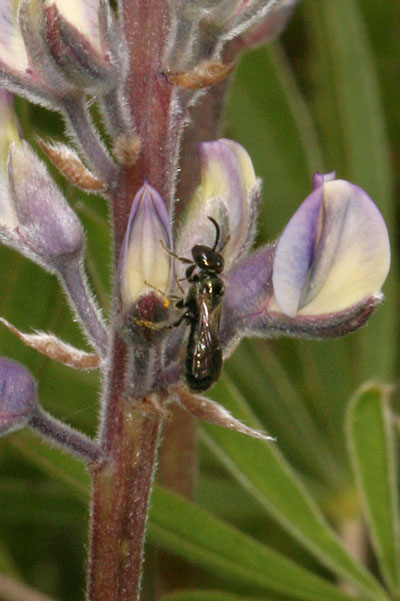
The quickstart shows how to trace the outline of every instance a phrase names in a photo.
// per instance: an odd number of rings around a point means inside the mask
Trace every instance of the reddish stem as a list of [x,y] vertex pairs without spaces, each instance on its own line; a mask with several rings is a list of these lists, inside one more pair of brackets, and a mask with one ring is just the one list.
[[[109,458],[108,462],[94,470],[88,596],[88,601],[135,601],[139,600],[145,527],[162,417],[147,398],[131,399],[136,393],[130,389],[132,378],[131,352],[118,333],[121,309],[118,291],[114,292],[113,339],[109,371],[106,378],[103,402],[104,408],[101,431],[101,444]],[[130,66],[126,89],[128,103],[141,143],[141,152],[134,167],[121,169],[112,193],[115,261],[116,267],[133,197],[146,178],[162,195],[167,203],[173,198],[175,164],[180,128],[171,118],[173,89],[161,71],[161,60],[167,31],[167,3],[163,0],[121,0],[120,9],[130,54]]]

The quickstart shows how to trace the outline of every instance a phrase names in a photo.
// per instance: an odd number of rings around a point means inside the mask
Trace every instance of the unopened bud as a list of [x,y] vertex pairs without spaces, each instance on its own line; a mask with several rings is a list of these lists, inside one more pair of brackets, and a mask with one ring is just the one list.
[[137,193],[133,201],[128,224],[121,252],[119,266],[119,282],[122,301],[125,307],[129,308],[143,295],[150,292],[161,294],[167,294],[172,280],[172,271],[171,258],[166,249],[171,249],[172,243],[172,237],[169,216],[164,201],[155,189],[146,182]]
[[25,254],[50,269],[58,268],[59,262],[80,254],[84,244],[84,238],[81,224],[56,185],[50,177],[44,165],[25,142],[19,146],[13,145],[10,150],[9,165],[9,177],[10,195],[18,222],[18,228],[12,233],[18,236],[18,242],[16,246]]
[[64,74],[73,84],[96,93],[108,90],[121,75],[121,70],[122,63],[119,55],[121,47],[121,38],[117,30],[117,25],[108,4],[103,0],[50,0],[44,8],[46,35],[47,42],[53,58]]
[[17,362],[0,356],[0,435],[22,428],[28,423],[36,406],[36,388],[34,380],[29,371]]

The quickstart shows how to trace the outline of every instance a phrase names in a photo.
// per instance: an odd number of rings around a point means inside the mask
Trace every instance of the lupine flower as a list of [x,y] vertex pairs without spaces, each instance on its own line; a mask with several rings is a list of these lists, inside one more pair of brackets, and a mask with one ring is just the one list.
[[306,199],[287,225],[278,242],[274,261],[273,282],[275,299],[280,310],[288,316],[324,314],[343,310],[368,298],[379,297],[381,287],[386,278],[390,263],[390,249],[387,231],[382,217],[374,203],[362,189],[346,181],[334,179],[334,174],[327,177],[315,176],[315,191]]
[[60,98],[70,93],[72,89],[55,64],[50,55],[43,37],[42,24],[42,3],[23,0],[16,2],[12,0],[3,0],[1,4],[0,19],[0,75],[4,85],[13,91],[28,97],[33,101],[52,106],[56,98]]
[[[223,253],[225,264],[223,275],[226,286],[219,333],[226,358],[243,335],[269,337],[282,334],[315,338],[339,336],[352,331],[363,324],[381,298],[381,288],[389,270],[390,252],[387,230],[377,207],[362,189],[348,182],[336,179],[334,174],[314,176],[314,190],[294,215],[275,244],[265,246],[249,254],[254,232],[259,184],[249,157],[240,145],[228,140],[200,144],[199,151],[202,168],[201,185],[194,195],[177,234],[175,267],[182,289],[187,290],[193,285],[184,275],[192,260],[191,249],[198,244],[215,247],[216,231],[210,217],[218,224],[221,236],[215,251]],[[172,248],[164,204],[157,193],[146,184],[134,200],[120,264],[122,298],[127,306],[140,294],[146,294],[146,281],[165,293],[170,289],[171,275],[167,254],[161,243]],[[176,348],[176,357],[170,356],[169,363],[182,361],[177,344],[182,340],[182,328],[179,336],[172,328],[164,341],[167,348]],[[143,206],[143,217],[139,211],[139,199]],[[181,377],[183,371],[179,367],[176,377]],[[176,288],[174,294],[184,294]],[[162,372],[155,377],[162,379]]]
[[263,38],[272,38],[276,32],[281,30],[298,0],[224,0],[204,2],[200,1],[188,2],[184,0],[169,0],[171,27],[170,46],[167,54],[166,65],[171,71],[182,69],[190,69],[202,61],[218,60],[225,42],[238,36],[255,25],[260,29],[256,32],[254,42],[250,33],[249,45],[253,45]]
[[29,421],[36,406],[36,386],[34,380],[29,371],[17,362],[0,356],[0,436],[24,427]]

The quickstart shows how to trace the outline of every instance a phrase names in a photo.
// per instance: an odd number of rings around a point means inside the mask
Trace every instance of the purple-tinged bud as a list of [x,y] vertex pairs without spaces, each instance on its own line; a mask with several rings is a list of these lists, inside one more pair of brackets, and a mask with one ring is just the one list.
[[0,356],[0,435],[22,428],[28,423],[37,405],[36,388],[34,380],[29,371],[17,362]]
[[125,308],[130,308],[142,296],[152,292],[157,294],[168,293],[173,279],[173,273],[171,257],[165,249],[172,249],[172,237],[169,216],[164,201],[155,189],[146,182],[137,193],[133,201],[126,232],[122,247],[119,264],[119,283],[122,302]]
[[74,84],[96,93],[103,92],[115,85],[116,81],[121,79],[122,67],[122,61],[120,54],[122,46],[122,35],[118,31],[117,24],[107,3],[103,0],[49,0],[44,8],[45,24],[45,33],[51,54],[65,76]]
[[21,145],[13,145],[10,149],[8,166],[9,186],[9,196],[17,221],[17,226],[11,229],[8,224],[0,223],[0,232],[4,242],[15,247],[33,260],[53,271],[70,258],[74,258],[80,254],[84,245],[84,238],[81,224],[56,185],[50,177],[45,166],[24,141]]
[[[318,176],[314,179],[315,189],[303,203],[289,222],[278,241],[274,262],[272,278],[275,296],[276,309],[291,317],[298,315],[320,315],[346,310],[360,303],[379,298],[381,294],[381,287],[386,278],[390,263],[390,248],[387,230],[381,214],[371,199],[361,188],[343,180],[333,180],[330,173],[328,177]],[[275,302],[272,300],[269,310],[273,312]]]
[[220,247],[224,245],[225,271],[248,249],[253,240],[260,184],[255,175],[253,166],[249,156],[243,147],[237,143],[226,139],[216,141],[201,143],[199,147],[201,166],[201,184],[191,201],[185,223],[179,234],[177,244],[178,254],[190,257],[191,248],[197,243],[213,245],[215,240],[215,228],[207,217],[213,217],[221,228],[221,238]]
[[[51,55],[47,45],[44,33],[43,4],[42,0],[20,0],[18,11],[18,24],[14,23],[15,29],[19,28],[18,35],[22,35],[24,45],[27,58],[27,64],[25,68],[19,68],[15,73],[10,65],[4,65],[3,75],[10,83],[12,89],[16,88],[19,94],[25,95],[36,102],[51,106],[57,105],[59,100],[76,92],[63,75]],[[11,0],[3,0],[8,4]]]
[[[299,1],[300,0],[278,0],[270,9],[261,20],[257,20],[253,26],[241,36],[241,41],[246,48],[252,48],[269,42],[280,36]],[[244,10],[252,3],[244,0],[238,10]]]
[[9,69],[14,72],[23,71],[29,68],[29,62],[21,33],[18,26],[17,17],[17,12],[14,7],[15,3],[11,0],[2,0],[0,11],[0,70]]

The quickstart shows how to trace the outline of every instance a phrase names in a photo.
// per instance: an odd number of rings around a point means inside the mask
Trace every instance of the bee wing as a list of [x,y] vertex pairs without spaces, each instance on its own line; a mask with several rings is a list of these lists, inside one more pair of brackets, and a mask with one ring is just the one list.
[[189,378],[191,383],[191,387],[201,389],[205,389],[215,382],[219,375],[222,365],[222,353],[218,335],[220,316],[220,306],[210,311],[210,307],[207,296],[201,296],[198,304],[199,314],[195,324],[193,324],[188,347],[188,351],[186,359],[186,373]]

